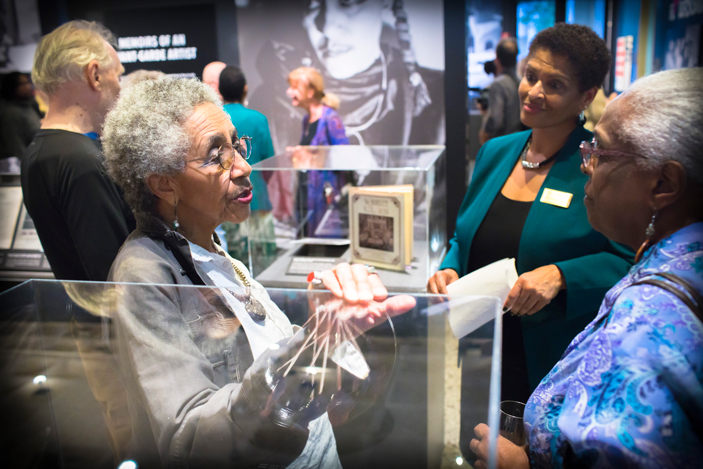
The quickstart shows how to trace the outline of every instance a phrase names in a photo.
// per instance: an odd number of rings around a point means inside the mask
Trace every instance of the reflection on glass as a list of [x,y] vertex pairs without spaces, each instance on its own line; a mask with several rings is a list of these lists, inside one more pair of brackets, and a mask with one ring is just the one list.
[[[239,232],[246,232],[247,246],[239,245],[239,259],[248,259],[250,270],[256,280],[266,287],[306,288],[305,278],[311,270],[323,270],[343,259],[349,261],[352,255],[349,247],[349,187],[413,185],[413,259],[410,273],[383,271],[379,272],[384,283],[391,291],[425,292],[427,279],[436,269],[444,255],[446,223],[445,151],[443,146],[347,146],[314,147],[302,146],[290,148],[287,152],[264,160],[251,166],[253,173],[260,172],[271,176],[267,185],[272,207],[268,225],[264,225],[252,215],[245,223],[231,227]],[[364,239],[378,247],[384,247],[382,239]],[[325,249],[308,249],[313,243],[324,246],[329,254],[321,254]],[[303,268],[303,264],[310,265],[315,262],[321,267]]]
[[[255,466],[262,464],[290,465],[308,444],[322,455],[322,467],[438,467],[450,432],[444,428],[444,392],[450,384],[445,382],[445,363],[456,363],[456,356],[447,355],[449,335],[446,312],[453,302],[436,303],[440,299],[420,294],[412,297],[415,306],[402,315],[379,314],[371,324],[367,314],[337,300],[330,301],[330,292],[270,289],[258,297],[270,308],[283,310],[292,324],[297,324],[284,341],[274,341],[254,355],[248,333],[226,306],[220,290],[199,287],[134,284],[98,284],[34,280],[0,295],[1,412],[11,418],[0,419],[0,428],[6,436],[6,457],[12,461],[35,461],[37,467],[158,467],[187,460],[189,467]],[[493,332],[471,341],[469,352],[473,373],[467,385],[476,391],[472,405],[477,421],[498,423],[497,413],[489,416],[489,398],[497,410],[499,382],[490,393]],[[40,375],[47,376],[46,388],[41,393],[31,380]]]

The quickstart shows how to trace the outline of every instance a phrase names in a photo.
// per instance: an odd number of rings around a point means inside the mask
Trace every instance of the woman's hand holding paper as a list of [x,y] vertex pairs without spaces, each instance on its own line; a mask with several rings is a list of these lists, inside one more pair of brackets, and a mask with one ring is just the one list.
[[561,271],[556,265],[547,265],[521,275],[511,290],[504,305],[504,311],[509,311],[516,315],[531,315],[539,311],[552,301],[556,297],[560,290],[566,288],[566,284]]
[[427,292],[437,294],[447,294],[447,286],[460,278],[458,274],[454,269],[445,269],[437,272],[428,280],[427,287]]

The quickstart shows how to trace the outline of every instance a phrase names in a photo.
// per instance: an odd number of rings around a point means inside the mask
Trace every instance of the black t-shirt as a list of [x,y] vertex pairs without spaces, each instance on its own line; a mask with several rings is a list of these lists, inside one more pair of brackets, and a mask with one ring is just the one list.
[[63,130],[47,129],[38,132],[22,157],[21,180],[25,206],[34,223],[46,255],[57,279],[76,280],[105,281],[117,252],[130,232],[136,228],[134,216],[122,196],[122,192],[106,173],[103,164],[104,160],[99,143],[82,134]]
[[[509,199],[499,192],[474,236],[470,251],[467,271],[471,272],[504,258],[513,258],[517,261],[522,231],[533,202],[516,201]],[[522,329],[521,318],[509,315],[503,315],[501,400],[514,400],[525,403],[531,396]]]

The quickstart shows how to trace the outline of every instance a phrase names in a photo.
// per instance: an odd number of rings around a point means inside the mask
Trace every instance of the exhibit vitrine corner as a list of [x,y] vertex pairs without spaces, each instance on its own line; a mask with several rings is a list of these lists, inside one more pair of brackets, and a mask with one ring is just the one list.
[[[315,270],[323,270],[339,262],[352,260],[352,250],[356,247],[358,260],[365,255],[389,260],[408,247],[408,262],[391,269],[379,268],[379,274],[390,292],[424,292],[428,277],[437,270],[446,252],[446,217],[445,146],[350,146],[297,147],[252,165],[252,178],[254,197],[251,216],[243,224],[225,224],[225,239],[230,254],[248,264],[255,279],[266,287],[296,288],[305,287],[307,274]],[[382,189],[389,193],[399,186],[411,188],[411,211],[401,220],[395,220],[393,214],[384,214],[349,216],[355,199],[349,195],[351,187],[362,187],[369,190]],[[405,238],[410,247],[399,244]]]
[[[180,445],[155,443],[169,440],[167,428],[182,442],[190,441],[188,454],[194,458],[198,433],[214,438],[222,431],[216,448],[233,451],[206,453],[206,458],[237,453],[243,446],[228,431],[234,419],[226,412],[233,412],[244,375],[237,339],[241,327],[222,308],[222,292],[191,286],[70,282],[32,280],[0,294],[0,400],[3,415],[0,426],[5,444],[5,459],[15,467],[45,467],[108,468],[130,459],[139,467],[159,466]],[[486,422],[497,430],[500,382],[501,310],[497,297],[442,298],[429,295],[409,295],[411,307],[407,312],[382,319],[358,335],[342,315],[331,322],[344,337],[342,349],[355,350],[356,363],[366,363],[365,373],[349,373],[354,367],[336,352],[339,342],[317,356],[309,351],[292,356],[292,372],[308,375],[328,370],[325,382],[333,402],[343,402],[341,413],[328,410],[339,460],[344,468],[369,467],[441,468],[459,459],[459,394],[462,387],[471,398],[463,403],[463,426]],[[269,288],[265,290],[267,308],[283,312],[290,323],[300,325],[310,343],[325,339],[319,328],[308,327],[330,299],[329,292]],[[450,325],[450,315],[470,313],[477,308],[494,318],[470,335],[460,353]],[[459,352],[464,363],[463,378],[457,367]],[[169,321],[153,320],[163,314]],[[273,375],[285,368],[274,366]]]

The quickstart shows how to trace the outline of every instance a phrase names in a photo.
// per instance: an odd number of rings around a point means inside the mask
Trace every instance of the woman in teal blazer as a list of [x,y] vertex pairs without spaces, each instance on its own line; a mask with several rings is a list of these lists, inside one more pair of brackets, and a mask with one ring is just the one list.
[[[521,316],[530,387],[534,388],[559,359],[570,342],[593,319],[606,292],[625,275],[632,264],[633,252],[627,248],[612,242],[590,227],[583,202],[585,182],[589,179],[580,170],[579,142],[593,139],[593,134],[579,125],[572,132],[546,177],[525,222],[520,239],[516,266],[519,276],[543,266],[556,265],[563,275],[566,285],[548,305],[534,314]],[[470,186],[459,212],[455,234],[450,243],[451,247],[440,268],[455,270],[460,277],[467,274],[469,252],[473,239],[489,208],[508,178],[516,162],[516,158],[507,158],[503,155],[518,155],[533,131],[526,131],[490,140],[480,150]],[[546,188],[574,195],[568,209],[539,201]]]
[[[584,186],[589,178],[580,171],[581,160],[579,146],[582,141],[591,141],[594,135],[579,124],[579,114],[593,99],[609,68],[610,56],[604,42],[585,26],[560,24],[540,32],[531,44],[526,73],[519,87],[522,120],[531,130],[489,140],[479,151],[471,183],[460,210],[449,251],[438,272],[428,281],[428,291],[435,293],[446,292],[446,285],[482,265],[471,261],[489,251],[501,256],[500,238],[506,231],[514,230],[514,254],[497,258],[516,256],[519,277],[504,306],[520,319],[504,316],[504,326],[516,321],[518,333],[512,337],[504,330],[503,382],[515,378],[505,368],[520,362],[525,378],[512,387],[521,388],[516,397],[504,385],[502,399],[526,400],[531,392],[559,359],[570,342],[594,317],[606,292],[625,275],[632,264],[633,254],[630,249],[612,242],[591,228],[583,202]],[[485,262],[493,262],[489,255]]]

